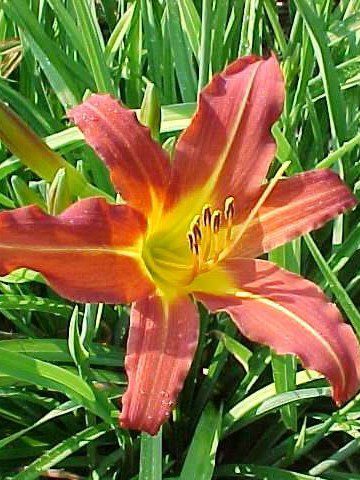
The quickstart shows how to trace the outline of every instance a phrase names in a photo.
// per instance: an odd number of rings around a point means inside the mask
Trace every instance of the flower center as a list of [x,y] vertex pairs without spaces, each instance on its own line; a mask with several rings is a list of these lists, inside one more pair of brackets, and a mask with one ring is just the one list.
[[[155,232],[146,239],[143,251],[143,258],[148,270],[159,288],[163,289],[170,288],[184,288],[192,282],[197,275],[204,273],[216,265],[223,253],[229,246],[233,240],[233,222],[235,211],[234,198],[229,196],[225,200],[223,210],[213,209],[208,203],[203,207],[201,215],[196,215],[193,219],[187,234],[188,242],[182,241],[175,243],[164,240],[163,231]],[[182,235],[186,235],[185,228]]]
[[193,256],[193,277],[208,270],[217,263],[222,252],[230,245],[232,238],[232,232],[233,220],[235,212],[234,197],[230,196],[225,199],[223,211],[218,209],[212,210],[211,205],[204,205],[201,215],[196,215],[190,225],[190,229],[187,235],[190,249]]

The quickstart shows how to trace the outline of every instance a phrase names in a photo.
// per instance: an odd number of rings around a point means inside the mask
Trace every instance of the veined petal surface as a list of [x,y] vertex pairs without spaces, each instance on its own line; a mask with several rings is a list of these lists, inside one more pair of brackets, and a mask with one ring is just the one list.
[[218,208],[223,205],[224,199],[228,196],[235,196],[238,206],[257,190],[263,181],[275,153],[276,146],[270,131],[272,125],[281,113],[284,97],[283,79],[278,62],[274,56],[267,59],[254,56],[248,56],[237,60],[221,73],[214,76],[211,82],[200,94],[198,109],[190,125],[182,134],[176,146],[173,163],[172,176],[167,203],[172,206],[181,199],[194,195],[191,201],[192,206],[197,208],[207,202]]
[[152,209],[159,209],[170,177],[170,164],[167,155],[160,145],[151,139],[149,129],[139,123],[134,112],[124,107],[116,100],[109,95],[99,94],[94,94],[83,103],[75,107],[68,112],[68,116],[83,132],[87,143],[92,147],[109,168],[114,187],[130,205],[148,215]]
[[153,296],[134,303],[131,311],[130,328],[125,365],[129,381],[128,389],[122,398],[122,411],[120,419],[121,425],[125,428],[145,431],[151,434],[155,434],[163,423],[167,420],[174,405],[178,394],[182,387],[192,361],[197,345],[198,337],[199,321],[197,308],[188,296],[178,297],[170,301],[157,296]]
[[128,206],[108,204],[104,199],[90,198],[78,202],[58,216],[51,216],[34,206],[27,207],[0,214],[0,275],[4,275],[17,268],[26,267],[42,273],[52,288],[61,295],[74,301],[87,302],[122,303],[143,297],[153,291],[154,287],[146,272],[141,260],[140,252],[142,240],[146,227],[146,222],[141,214]]
[[[328,221],[357,204],[357,200],[337,174],[329,170],[312,170],[286,179],[280,180],[263,204],[255,218],[250,224],[229,256],[256,257],[299,236],[321,227]],[[257,199],[251,205],[245,208],[238,216],[239,226],[234,229],[234,237],[241,228]]]
[[[211,311],[227,311],[244,336],[253,341],[270,346],[279,354],[296,354],[304,366],[322,373],[331,383],[333,390],[333,397],[337,404],[341,404],[349,399],[358,391],[360,384],[360,354],[359,343],[351,327],[343,322],[341,315],[335,305],[330,302],[316,285],[267,261],[248,259],[234,259],[225,261],[222,265],[197,280],[195,296]],[[225,271],[229,278],[228,285],[224,286],[223,293],[212,294],[207,288],[207,284],[214,282],[220,270],[223,277]]]

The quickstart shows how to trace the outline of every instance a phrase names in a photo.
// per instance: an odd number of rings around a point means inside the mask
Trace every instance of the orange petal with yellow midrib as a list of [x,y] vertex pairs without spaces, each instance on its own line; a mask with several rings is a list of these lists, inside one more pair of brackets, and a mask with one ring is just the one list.
[[78,202],[56,217],[48,215],[35,206],[26,207],[0,214],[0,275],[4,275],[17,268],[26,267],[40,272],[56,292],[69,299],[81,302],[121,303],[140,298],[152,292],[154,287],[145,270],[140,257],[141,239],[146,229],[146,221],[140,213],[126,206],[110,205],[102,198],[90,198]]
[[[197,286],[198,290],[194,295],[211,311],[227,311],[243,335],[253,341],[270,346],[279,354],[296,354],[305,367],[322,373],[331,383],[335,402],[341,404],[350,399],[358,391],[360,384],[360,351],[358,339],[349,325],[345,324],[337,307],[329,301],[316,285],[267,261],[248,259],[229,259],[217,269],[224,270],[233,283],[232,287],[224,288],[223,295],[219,292],[215,295],[206,288],[206,275]],[[212,271],[209,275],[215,278],[218,272]]]
[[[279,181],[261,207],[253,221],[249,225],[244,234],[232,251],[229,256],[256,257],[299,236],[321,227],[328,221],[356,205],[357,201],[353,194],[337,174],[329,170],[313,170]],[[251,205],[238,213],[236,220],[241,225],[250,213],[252,205]],[[236,227],[233,235],[236,237]],[[253,204],[257,204],[255,199]]]
[[111,179],[115,188],[130,205],[148,215],[153,209],[158,208],[163,199],[170,175],[170,163],[166,153],[159,144],[152,140],[149,129],[139,123],[134,112],[124,107],[116,100],[109,95],[99,94],[93,94],[85,102],[71,109],[68,113],[69,118],[81,129],[84,134],[86,142],[92,147],[109,168]]
[[135,303],[132,308],[130,322],[130,328],[125,365],[129,381],[128,388],[122,398],[122,410],[120,418],[121,425],[125,428],[144,431],[154,435],[169,417],[190,367],[197,345],[198,337],[199,321],[197,308],[188,296],[178,297],[171,301],[154,296]]
[[224,200],[229,196],[236,197],[238,205],[242,205],[247,198],[255,193],[263,181],[276,150],[276,146],[270,131],[271,127],[281,113],[284,97],[284,85],[279,65],[274,55],[267,59],[255,56],[248,56],[236,60],[221,73],[214,76],[211,82],[200,94],[198,109],[190,125],[182,134],[176,146],[173,162],[172,176],[166,205],[171,206],[195,192],[196,197],[192,203],[199,202],[198,210],[207,202],[211,203],[213,208],[222,208]]

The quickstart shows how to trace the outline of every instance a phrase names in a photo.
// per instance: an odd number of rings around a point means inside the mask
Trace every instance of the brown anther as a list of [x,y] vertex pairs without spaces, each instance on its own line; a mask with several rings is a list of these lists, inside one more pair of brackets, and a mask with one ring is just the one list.
[[220,210],[215,210],[212,215],[211,218],[211,229],[214,233],[218,233],[220,228],[221,217],[221,213]]
[[210,225],[211,221],[211,209],[209,205],[205,205],[203,209],[202,214],[203,223],[205,227]]
[[193,223],[199,226],[199,228],[201,223],[201,219],[200,215],[196,215],[193,220]]
[[200,243],[202,236],[200,228],[196,222],[192,229],[195,240],[196,243]]
[[[203,206],[201,214],[194,217],[190,225],[188,233],[188,237],[190,249],[193,255],[193,270],[192,274],[195,276],[200,272],[206,271],[211,266],[217,263],[222,252],[227,246],[231,240],[232,227],[232,223],[235,212],[234,201],[234,197],[230,196],[225,199],[223,211],[217,209],[212,211],[211,205],[207,204]],[[224,229],[224,235],[219,234],[220,228]],[[223,223],[223,216],[225,220]]]
[[196,240],[195,234],[192,232],[188,232],[188,238],[190,250],[193,255],[199,255],[199,246]]
[[234,201],[234,197],[231,196],[226,198],[224,208],[224,215],[226,220],[232,220],[233,216],[234,218],[235,210]]
[[193,233],[191,232],[189,232],[187,236],[188,236],[189,245],[191,252],[193,252],[193,248],[195,243],[195,239]]

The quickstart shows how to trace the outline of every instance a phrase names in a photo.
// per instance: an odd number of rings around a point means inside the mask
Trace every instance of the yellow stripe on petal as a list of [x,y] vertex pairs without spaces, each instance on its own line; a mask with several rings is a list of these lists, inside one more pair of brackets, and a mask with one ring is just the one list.
[[0,275],[4,275],[20,267],[27,268],[40,272],[55,291],[66,298],[80,302],[125,303],[151,293],[156,289],[141,257],[141,250],[147,224],[143,216],[135,210],[123,205],[110,205],[104,199],[92,198],[77,202],[58,216],[47,215],[34,205],[9,212],[0,212]]
[[219,74],[214,76],[211,82],[200,94],[198,108],[190,125],[179,138],[174,155],[172,176],[166,203],[166,207],[176,209],[179,203],[186,202],[185,214],[189,215],[193,212],[199,210],[206,201],[212,202],[214,208],[220,208],[225,197],[232,195],[239,204],[251,197],[262,184],[275,152],[275,143],[271,133],[271,127],[278,117],[282,109],[284,93],[283,79],[279,65],[275,57],[263,58],[255,56],[248,56],[235,61]]
[[[317,330],[307,323],[298,315],[297,315],[279,303],[263,296],[251,293],[243,290],[241,291],[235,291],[231,292],[230,290],[226,293],[241,299],[252,300],[259,302],[270,307],[287,316],[292,321],[296,323],[300,328],[304,329],[318,342],[319,342],[328,353],[332,360],[337,365],[342,381],[341,388],[344,388],[346,380],[344,369],[337,355],[329,342],[325,340]],[[302,335],[300,331],[298,335]]]

